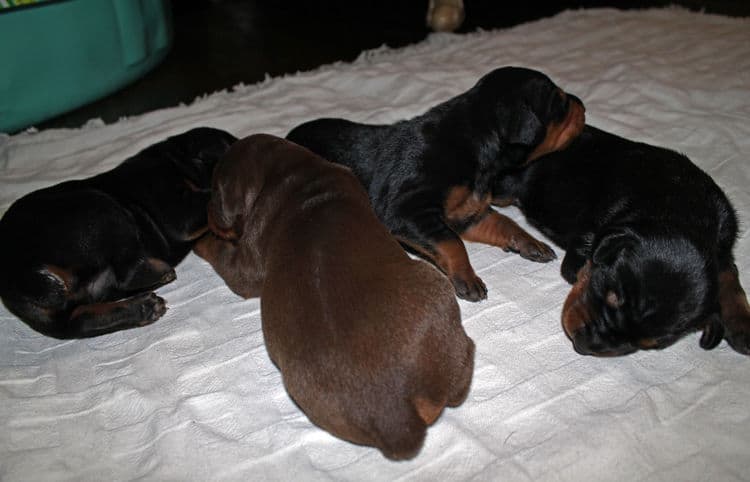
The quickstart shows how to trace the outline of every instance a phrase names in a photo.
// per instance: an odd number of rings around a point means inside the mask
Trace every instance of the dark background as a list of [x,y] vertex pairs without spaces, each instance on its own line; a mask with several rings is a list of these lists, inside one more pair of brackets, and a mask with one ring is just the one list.
[[[105,98],[37,125],[39,129],[58,127],[78,127],[91,118],[101,118],[108,124],[120,118],[192,101],[200,95],[230,88],[240,83],[251,84],[261,80],[268,74],[273,76],[307,70],[336,61],[352,61],[363,50],[382,46],[398,47],[421,41],[429,32],[425,22],[428,0],[310,0],[306,1],[262,0],[171,0],[174,34],[173,47],[163,62],[140,80]],[[458,32],[506,27],[555,14],[566,9],[601,7],[630,8],[660,7],[677,4],[691,9],[736,16],[750,16],[750,0],[630,0],[548,1],[465,0],[466,19]]]

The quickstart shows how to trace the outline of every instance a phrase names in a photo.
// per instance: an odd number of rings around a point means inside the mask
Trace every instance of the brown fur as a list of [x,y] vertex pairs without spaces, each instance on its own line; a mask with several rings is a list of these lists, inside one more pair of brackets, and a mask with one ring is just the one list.
[[583,328],[586,324],[591,315],[588,304],[587,295],[592,265],[588,260],[578,271],[576,280],[567,297],[562,310],[562,324],[565,332],[569,339],[573,340],[576,332]]
[[[564,149],[580,134],[583,127],[585,115],[583,105],[575,102],[570,104],[570,108],[566,116],[562,122],[556,123],[550,123],[547,127],[547,132],[544,139],[532,152],[529,156],[526,162],[530,162],[544,155],[555,151]],[[561,98],[565,98],[566,94],[562,91],[560,91]]]
[[348,169],[328,162],[292,142],[261,133],[237,142],[216,168],[208,219],[213,232],[196,245],[196,253],[208,260],[232,290],[244,297],[260,296],[263,333],[270,358],[280,369],[287,391],[312,422],[339,437],[355,443],[378,447],[387,458],[398,459],[414,457],[421,447],[428,425],[438,418],[444,406],[456,406],[465,399],[472,378],[474,345],[462,328],[459,311],[450,282],[432,266],[409,258],[374,214],[365,191]]
[[525,257],[532,259],[539,257],[548,249],[545,244],[532,236],[511,219],[491,209],[481,220],[472,225],[462,233],[461,238],[467,241],[482,243],[499,247],[506,251],[524,253]]
[[750,354],[750,332],[750,306],[745,292],[740,283],[736,266],[719,274],[719,302],[727,341],[733,349],[744,354]]

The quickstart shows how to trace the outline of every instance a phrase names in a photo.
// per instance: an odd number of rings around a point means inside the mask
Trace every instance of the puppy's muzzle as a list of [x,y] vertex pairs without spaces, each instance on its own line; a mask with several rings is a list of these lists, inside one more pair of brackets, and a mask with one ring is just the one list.
[[610,340],[606,340],[595,330],[591,321],[595,316],[589,302],[588,289],[590,280],[592,265],[591,261],[587,261],[585,265],[578,271],[576,280],[564,304],[562,314],[562,323],[564,331],[573,344],[574,348],[579,354],[603,357],[626,355],[639,349],[628,343],[614,343]]

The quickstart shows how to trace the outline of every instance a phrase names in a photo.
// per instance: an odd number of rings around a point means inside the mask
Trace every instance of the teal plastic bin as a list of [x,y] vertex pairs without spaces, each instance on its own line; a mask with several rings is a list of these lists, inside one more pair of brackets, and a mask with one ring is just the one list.
[[172,44],[171,12],[168,0],[49,0],[42,3],[16,8],[0,9],[0,43],[3,47],[0,57],[0,132],[13,132],[98,99],[139,78],[162,61]]

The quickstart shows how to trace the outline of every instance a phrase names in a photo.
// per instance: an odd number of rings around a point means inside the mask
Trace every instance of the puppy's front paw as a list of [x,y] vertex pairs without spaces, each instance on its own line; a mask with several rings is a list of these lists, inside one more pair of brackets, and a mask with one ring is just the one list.
[[474,302],[486,299],[487,295],[487,289],[483,281],[477,276],[464,278],[457,275],[454,275],[451,280],[457,295],[459,298]]
[[145,326],[154,322],[165,314],[167,310],[165,300],[153,293],[148,293],[142,296],[140,307],[141,309],[141,320],[138,326]]
[[164,274],[160,280],[160,284],[163,285],[167,284],[175,280],[176,278],[176,273],[174,269],[171,269],[165,273]]
[[557,257],[553,249],[545,243],[530,237],[513,243],[504,250],[508,251],[517,252],[524,258],[536,262],[548,262],[557,258]]

